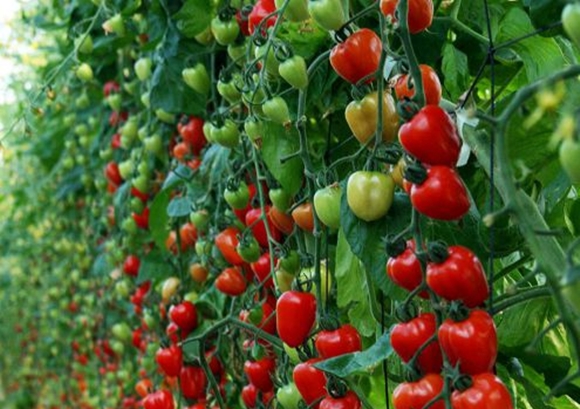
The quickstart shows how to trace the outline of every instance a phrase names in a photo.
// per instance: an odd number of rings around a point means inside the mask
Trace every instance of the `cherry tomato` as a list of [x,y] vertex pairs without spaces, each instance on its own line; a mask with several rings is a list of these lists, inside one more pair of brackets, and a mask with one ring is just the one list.
[[107,164],[104,171],[105,176],[109,182],[110,181],[113,184],[117,186],[121,185],[123,182],[123,178],[121,177],[118,164],[112,161],[108,163]]
[[308,0],[308,12],[314,21],[323,28],[329,31],[335,31],[340,29],[348,20],[348,12],[345,12],[343,4],[340,0]]
[[276,11],[276,6],[273,0],[258,0],[252,9],[252,10],[248,17],[248,25],[250,34],[253,34],[256,28],[262,23],[262,28],[265,33],[266,29],[274,25],[277,19],[277,16],[269,17],[267,21],[263,24],[262,22],[268,15]]
[[[293,379],[295,384],[303,399],[307,405],[312,405],[317,401],[326,396],[327,392],[326,387],[327,380],[325,374],[320,370],[317,369],[312,365],[322,360],[318,358],[316,359],[311,359],[305,362],[297,364],[294,368],[293,373]],[[319,408],[320,402],[315,405],[308,407]]]
[[382,50],[382,43],[379,36],[371,30],[367,28],[362,28],[349,36],[344,42],[337,45],[331,50],[330,59],[331,65],[337,74],[352,84],[356,84],[364,78],[366,78],[365,83],[369,83],[374,79],[374,75],[378,69]]
[[[294,55],[281,63],[278,67],[278,71],[281,77],[292,86],[297,89],[305,89],[308,85],[308,77],[306,63],[303,57],[299,55]],[[299,2],[303,0],[292,0],[295,2]]]
[[[263,283],[265,288],[273,288],[274,284],[273,279],[271,272],[271,259],[270,255],[267,251],[259,257],[258,260],[251,264],[251,268],[254,273],[254,277],[258,283]],[[276,265],[275,259],[272,265]]]
[[124,273],[128,275],[133,277],[137,277],[139,272],[140,264],[140,260],[137,256],[133,255],[129,255],[125,260],[123,265],[123,269]]
[[201,399],[206,396],[207,378],[202,368],[198,366],[183,366],[179,376],[179,385],[183,396],[187,399]]
[[428,263],[426,271],[427,283],[434,292],[441,297],[449,301],[460,300],[469,308],[477,307],[483,304],[489,295],[489,289],[485,273],[482,265],[476,255],[467,248],[460,246],[451,246],[446,250],[447,255],[444,259]]
[[240,31],[240,27],[235,19],[223,20],[218,16],[211,21],[211,31],[213,35],[217,42],[221,45],[227,45],[233,43],[236,39]]
[[362,405],[357,395],[353,391],[348,391],[344,396],[335,398],[329,395],[320,402],[319,409],[361,409]]
[[[378,122],[379,102],[378,94],[375,90],[358,101],[351,101],[347,106],[345,110],[345,118],[350,129],[353,134],[361,144],[365,145],[374,136],[377,131]],[[399,127],[399,117],[396,110],[394,99],[388,91],[383,92],[382,121],[382,140],[386,142],[391,142],[396,138]]]
[[274,359],[269,357],[265,357],[255,361],[246,361],[244,364],[244,372],[248,378],[251,384],[255,385],[260,390],[263,392],[267,392],[273,390],[273,385],[272,376],[274,375],[276,368],[276,363]]
[[186,85],[192,89],[196,92],[205,96],[209,93],[211,82],[207,69],[203,63],[197,63],[194,67],[190,67],[183,69],[182,73],[182,77]]
[[[265,224],[263,220],[261,220],[262,214],[262,208],[255,208],[248,211],[245,216],[245,222],[246,226],[250,227],[255,238],[262,247],[268,247],[268,237]],[[282,235],[280,231],[276,228],[268,216],[269,214],[270,206],[266,205],[264,208],[271,238],[276,242],[280,242]]]
[[[391,333],[391,345],[404,362],[409,362],[417,352],[436,332],[437,327],[435,315],[431,313],[422,313],[417,317],[407,322],[399,323],[394,326]],[[434,373],[438,373],[441,371],[443,362],[440,348],[437,340],[433,340],[430,344],[423,349],[416,360],[416,366],[420,369],[423,374]]]
[[[395,409],[422,409],[443,390],[444,384],[444,380],[440,374],[428,374],[416,382],[405,382],[398,385],[393,393],[393,405]],[[433,409],[445,409],[445,404],[442,398],[428,408]]]
[[249,263],[253,263],[257,261],[260,257],[260,246],[257,240],[252,236],[247,235],[242,237],[236,248],[236,250],[240,256],[245,262]]
[[513,409],[512,399],[508,390],[500,378],[492,373],[481,373],[472,377],[472,383],[470,387],[462,391],[457,390],[452,393],[451,401],[453,409],[486,409],[490,408]]
[[293,232],[294,228],[294,220],[291,216],[280,210],[276,206],[271,206],[268,215],[272,223],[280,232],[284,234],[289,235]]
[[[432,0],[408,0],[408,15],[407,19],[409,31],[413,34],[419,33],[431,26],[434,12],[434,6]],[[396,20],[395,14],[399,2],[398,0],[380,0],[380,6],[382,13],[386,16],[390,16],[395,22]]]
[[350,175],[347,184],[347,203],[352,212],[359,218],[368,222],[377,220],[386,215],[393,202],[394,196],[394,182],[391,176],[380,172],[358,171]]
[[233,265],[240,265],[244,264],[244,261],[237,252],[236,249],[239,243],[238,237],[239,231],[236,227],[228,227],[218,234],[215,238],[215,244],[227,262]]
[[295,224],[303,230],[307,232],[313,232],[314,228],[314,219],[313,208],[312,203],[308,202],[304,202],[294,208],[291,214]]
[[[253,384],[250,384],[243,387],[241,394],[242,399],[247,408],[256,408],[258,400],[258,393],[260,393],[259,389]],[[261,394],[261,400],[264,405],[271,401],[274,397],[273,391],[269,391]]]
[[204,120],[198,117],[191,116],[188,121],[184,125],[180,127],[179,132],[184,142],[190,146],[192,152],[195,156],[199,155],[207,143],[203,130]]
[[232,296],[238,296],[244,293],[247,286],[246,281],[239,268],[240,267],[231,267],[223,270],[218,276],[215,282],[216,288],[223,293]]
[[171,377],[175,377],[179,375],[182,367],[182,352],[181,348],[177,345],[173,345],[166,348],[160,348],[156,353],[155,359],[160,368],[164,374]]
[[409,193],[412,205],[419,212],[430,218],[447,221],[460,219],[469,211],[470,203],[467,190],[460,177],[454,169],[444,166],[433,166],[427,168],[427,177],[420,185],[412,184]]
[[314,208],[318,217],[323,224],[333,229],[338,229],[340,226],[340,206],[342,194],[342,189],[337,183],[318,190],[315,192],[313,200]]
[[174,401],[173,397],[170,391],[166,390],[160,390],[155,392],[149,393],[143,400],[143,405],[144,409],[175,409]]
[[[423,281],[423,275],[420,262],[415,254],[415,244],[414,240],[408,240],[406,243],[406,248],[401,254],[389,258],[386,267],[387,274],[392,281],[399,286],[409,291],[415,290]],[[419,296],[423,298],[428,298],[429,296],[428,291],[420,291]]]
[[277,330],[280,338],[288,345],[294,348],[303,344],[306,340],[315,322],[316,316],[316,299],[314,295],[309,293],[294,291],[287,291],[281,295],[276,304]]
[[580,47],[580,25],[577,23],[580,19],[580,5],[576,3],[568,3],[564,8],[561,15],[562,23],[564,30],[570,39],[575,43],[577,47]]
[[[423,86],[423,90],[426,105],[439,105],[442,93],[441,83],[434,69],[427,65],[419,64]],[[404,74],[397,78],[394,88],[395,94],[398,100],[402,100],[405,98],[412,99],[415,94],[415,89],[412,76],[409,74]]]
[[580,183],[580,143],[572,138],[566,138],[561,144],[559,150],[559,159],[561,165],[573,184],[577,184]]
[[247,207],[249,203],[250,199],[250,192],[248,187],[246,183],[241,181],[236,184],[228,182],[228,185],[224,191],[224,199],[232,209],[243,209]]
[[420,110],[413,118],[399,129],[399,140],[401,144],[408,153],[424,164],[431,165],[444,165],[453,168],[456,164],[460,153],[461,143],[454,123],[444,109],[434,105],[427,105]]
[[321,358],[326,359],[342,355],[344,354],[357,352],[362,350],[362,343],[360,335],[356,328],[349,324],[345,324],[335,330],[322,330],[317,334],[315,342],[315,347]]
[[299,409],[300,402],[302,401],[300,393],[296,387],[295,383],[291,382],[279,388],[276,394],[276,400],[282,405],[283,409]]
[[197,310],[194,304],[188,301],[181,302],[183,303],[172,306],[169,311],[169,317],[180,329],[186,333],[190,332],[196,328],[198,324]]

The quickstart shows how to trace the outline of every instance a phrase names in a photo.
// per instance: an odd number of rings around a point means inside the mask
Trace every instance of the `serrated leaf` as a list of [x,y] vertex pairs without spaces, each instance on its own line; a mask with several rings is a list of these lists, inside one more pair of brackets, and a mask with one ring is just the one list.
[[187,197],[177,197],[172,199],[167,208],[167,215],[170,217],[180,217],[185,216],[190,214],[191,210],[191,200]]
[[390,342],[390,334],[387,332],[377,339],[374,345],[364,351],[344,355],[319,362],[313,365],[317,368],[341,378],[344,378],[356,373],[370,372],[375,367],[390,356],[393,352]]
[[386,216],[374,222],[366,222],[356,217],[349,208],[345,194],[342,198],[341,205],[341,223],[347,240],[353,253],[361,260],[377,286],[390,297],[399,298],[404,294],[386,277],[385,268],[387,260],[383,239],[390,233],[396,234],[404,229],[410,223],[411,207],[407,194],[396,194],[391,208]]
[[336,254],[336,264],[335,275],[337,287],[337,306],[342,309],[348,311],[348,316],[351,323],[356,327],[360,334],[366,337],[373,335],[375,333],[376,323],[373,317],[368,297],[375,296],[370,293],[361,262],[352,252],[342,230],[339,230]]
[[152,238],[158,247],[164,249],[165,247],[165,242],[169,234],[170,228],[168,222],[168,217],[167,210],[170,200],[170,189],[164,189],[156,195],[154,200],[150,207],[149,226]]
[[451,43],[446,43],[443,47],[442,69],[444,77],[444,84],[445,88],[450,94],[452,100],[457,100],[460,96],[469,86],[469,74],[468,59],[466,54],[459,50]]
[[204,31],[210,25],[212,17],[212,4],[210,0],[187,0],[179,11],[173,17],[179,30],[185,37],[192,38]]
[[261,151],[263,159],[271,173],[285,190],[292,195],[296,194],[302,185],[303,173],[303,164],[299,157],[292,158],[282,163],[281,159],[289,155],[297,152],[300,148],[297,131],[293,129],[287,130],[282,126],[271,123],[263,123],[264,134],[262,140],[262,144]]

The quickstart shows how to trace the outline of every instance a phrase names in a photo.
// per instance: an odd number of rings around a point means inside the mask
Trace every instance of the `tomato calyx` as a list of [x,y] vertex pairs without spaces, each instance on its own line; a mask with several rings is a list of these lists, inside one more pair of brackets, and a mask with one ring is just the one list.
[[398,101],[396,105],[396,109],[399,116],[406,122],[410,121],[420,110],[420,106],[413,100],[407,97],[405,97]]
[[460,374],[455,377],[452,382],[453,386],[454,389],[459,391],[462,392],[472,387],[473,385],[473,380],[471,376],[469,375],[464,374]]
[[408,164],[404,171],[404,179],[416,185],[421,185],[427,178],[427,169],[419,162],[415,161]]
[[347,394],[348,388],[345,382],[335,376],[327,375],[328,378],[326,387],[329,395],[333,398],[337,399],[342,398]]
[[460,301],[452,301],[448,309],[448,316],[455,322],[461,322],[466,320],[469,318],[471,310]]
[[434,242],[430,242],[427,247],[428,249],[428,255],[429,261],[439,264],[442,263],[449,258],[449,254],[448,247],[446,243],[442,241],[436,241]]
[[388,256],[394,258],[402,254],[407,248],[407,243],[402,237],[391,234],[386,237],[386,241],[385,250]]

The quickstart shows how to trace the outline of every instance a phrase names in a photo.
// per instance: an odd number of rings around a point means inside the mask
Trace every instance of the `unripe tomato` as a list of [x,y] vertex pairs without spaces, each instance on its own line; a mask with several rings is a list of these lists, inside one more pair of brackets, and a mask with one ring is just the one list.
[[575,43],[577,47],[580,47],[580,5],[577,3],[568,3],[562,11],[562,16],[561,16],[563,28],[570,39]]
[[569,177],[572,183],[576,184],[580,183],[580,143],[572,138],[566,138],[561,144],[559,150],[559,157],[561,166]]
[[[374,136],[377,131],[378,121],[378,94],[376,91],[366,95],[361,101],[351,101],[345,109],[345,117],[351,131],[360,143],[364,145]],[[393,98],[389,92],[385,91],[383,94],[382,119],[382,140],[386,142],[391,142],[395,139],[399,125],[399,119]]]
[[359,218],[368,222],[377,220],[386,215],[393,202],[394,196],[394,182],[391,176],[380,172],[358,171],[350,175],[347,184],[347,203],[352,212]]
[[318,217],[323,224],[333,229],[338,229],[340,226],[340,206],[342,194],[342,190],[338,183],[318,190],[315,192],[313,200],[314,208]]

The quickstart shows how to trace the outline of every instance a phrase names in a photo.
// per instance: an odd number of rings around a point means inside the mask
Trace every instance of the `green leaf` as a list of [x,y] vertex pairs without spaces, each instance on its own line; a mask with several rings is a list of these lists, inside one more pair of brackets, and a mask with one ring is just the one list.
[[467,55],[457,49],[452,43],[446,43],[443,47],[442,69],[444,77],[444,84],[445,88],[450,94],[450,100],[457,100],[465,90],[469,88],[469,71]]
[[170,217],[180,217],[185,216],[190,214],[191,210],[191,200],[187,197],[177,197],[172,199],[167,208],[167,215]]
[[100,253],[95,259],[90,273],[94,276],[102,277],[110,273],[111,267],[107,261],[107,257],[104,253]]
[[384,360],[388,358],[393,352],[390,342],[390,334],[387,332],[376,341],[376,343],[365,351],[347,354],[337,357],[328,359],[314,364],[315,367],[326,372],[334,375],[338,377],[343,378],[356,373],[362,373],[370,371]]
[[571,233],[575,236],[580,235],[580,199],[576,199],[576,200],[568,202],[566,207],[565,214],[565,218],[566,224]]
[[[528,81],[534,81],[559,70],[565,64],[565,60],[559,47],[555,40],[538,36],[519,41],[511,44],[509,48],[520,58],[524,65]],[[527,14],[521,8],[512,8],[503,18],[499,26],[499,30],[495,40],[496,44],[512,40],[530,33],[535,30]]]
[[351,323],[356,327],[360,334],[366,337],[373,335],[375,333],[376,323],[373,317],[368,297],[373,295],[370,294],[361,262],[352,252],[343,232],[341,228],[338,233],[338,238],[336,254],[336,262],[335,275],[337,287],[337,306],[342,309],[348,311],[348,316]]
[[167,261],[159,250],[154,250],[143,257],[142,256],[137,281],[138,284],[148,281],[152,281],[153,286],[171,275],[172,271]]
[[263,124],[264,134],[262,140],[262,145],[261,150],[262,156],[269,170],[276,179],[285,190],[292,195],[296,194],[302,186],[303,172],[303,164],[299,157],[295,157],[286,161],[281,164],[281,159],[289,155],[297,152],[300,148],[297,131],[293,129],[287,130],[282,126],[270,122]]
[[366,222],[356,217],[349,208],[345,194],[342,198],[341,207],[341,216],[342,228],[353,253],[363,262],[365,269],[369,272],[375,283],[387,296],[397,299],[401,298],[403,292],[390,281],[385,273],[387,257],[383,240],[390,233],[396,234],[404,229],[410,222],[411,208],[408,196],[404,194],[396,194],[391,208],[386,216],[374,222]]
[[315,24],[309,24],[306,28],[302,22],[298,23],[290,22],[286,21],[281,24],[277,33],[277,37],[284,42],[289,43],[294,51],[294,53],[300,55],[306,59],[309,59],[318,53],[317,52],[325,43],[329,42],[330,38],[327,34],[326,30],[323,30]]
[[163,190],[174,187],[190,179],[192,175],[192,171],[187,165],[180,164],[176,169],[172,170],[166,178],[163,184],[162,188]]
[[167,209],[170,201],[170,189],[164,189],[156,195],[154,201],[150,207],[149,226],[152,238],[158,247],[164,249],[165,247],[165,242],[169,234],[170,228],[168,221]]
[[210,25],[212,17],[212,4],[210,0],[187,0],[179,11],[173,17],[179,30],[185,37],[192,38],[204,31]]

